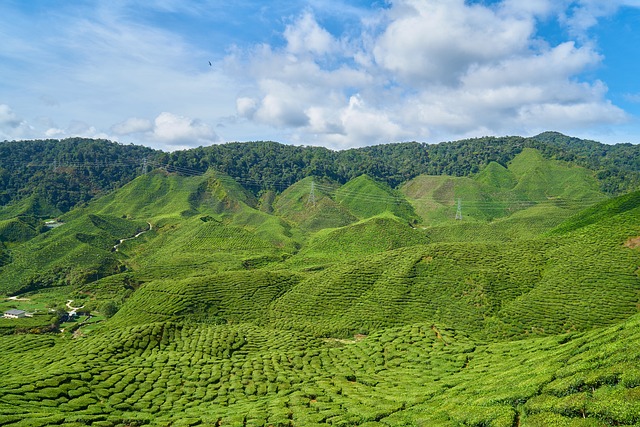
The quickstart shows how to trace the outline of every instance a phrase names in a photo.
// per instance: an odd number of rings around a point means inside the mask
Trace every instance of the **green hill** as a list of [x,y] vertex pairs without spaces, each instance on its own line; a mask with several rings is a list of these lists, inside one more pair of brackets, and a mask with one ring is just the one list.
[[498,190],[510,190],[514,188],[518,182],[516,177],[513,172],[496,162],[490,162],[485,168],[476,175],[475,180],[485,186]]
[[366,175],[363,175],[350,181],[335,191],[335,200],[350,211],[353,215],[360,219],[364,219],[386,213],[390,213],[398,217],[406,220],[416,222],[418,218],[414,211],[412,206],[408,203],[401,193],[395,191],[382,183],[376,181]]
[[576,230],[617,216],[628,211],[638,208],[640,205],[640,192],[634,192],[620,197],[604,201],[582,211],[568,219],[552,231],[552,233],[564,233]]
[[97,213],[104,213],[131,218],[142,219],[159,223],[186,217],[193,215],[194,199],[201,185],[206,182],[206,177],[185,177],[158,170],[141,176],[132,181],[118,190],[98,199],[91,203],[90,210]]
[[39,191],[34,193],[25,198],[10,204],[0,207],[0,220],[9,220],[19,216],[28,216],[38,218],[51,218],[56,217],[62,214],[60,210],[48,203]]
[[36,290],[42,288],[72,284],[79,285],[118,272],[124,267],[113,247],[119,239],[130,237],[148,226],[144,222],[127,220],[117,217],[89,214],[68,221],[64,220],[64,224],[34,237],[21,245],[11,248],[11,263],[4,266],[0,271],[0,283],[2,292],[10,294]]
[[[562,137],[546,134],[540,139],[488,138],[428,146],[412,143],[336,153],[270,143],[226,144],[164,155],[164,167],[123,181],[113,190],[54,217],[46,198],[23,197],[0,212],[0,290],[5,296],[0,308],[24,310],[34,317],[0,319],[0,426],[328,426],[574,426],[637,425],[640,421],[640,273],[640,192],[606,199],[598,173],[560,154],[573,152]],[[56,228],[43,228],[43,220],[56,217]],[[246,176],[223,173],[245,169]],[[579,152],[599,148],[586,144]],[[68,319],[67,310],[80,315]]]
[[564,218],[604,199],[605,195],[600,192],[597,181],[591,171],[568,163],[544,158],[539,150],[525,147],[520,154],[515,156],[507,168],[495,162],[490,163],[476,175],[470,178],[465,177],[419,176],[404,184],[401,189],[423,219],[425,225],[437,226],[451,224],[451,220],[455,219],[459,201],[463,220],[484,222],[508,217],[519,211],[541,204],[551,204],[567,212],[559,214]]
[[241,268],[243,261],[263,257],[279,259],[279,254],[294,251],[296,246],[296,241],[288,224],[279,218],[256,209],[257,200],[232,179],[223,175],[213,172],[201,176],[185,177],[158,171],[138,178],[114,193],[92,202],[87,209],[96,212],[113,212],[124,217],[141,219],[153,224],[153,230],[139,239],[126,242],[121,251],[128,256],[128,264],[134,268],[142,268],[146,275],[190,274],[194,267],[217,271]]
[[327,228],[341,227],[357,221],[356,217],[350,213],[347,208],[337,203],[332,197],[339,185],[333,181],[312,177],[308,177],[291,186],[281,193],[276,202],[275,207],[276,214],[295,223],[304,231],[315,232]]
[[38,235],[44,226],[37,218],[26,216],[18,216],[11,219],[0,221],[0,241],[7,242],[20,242],[28,240]]
[[428,240],[422,231],[416,229],[405,221],[391,215],[370,218],[345,227],[327,230],[317,234],[287,263],[291,266],[307,269],[335,262],[342,262],[346,260],[357,259],[367,255],[384,252],[402,247],[428,243]]
[[598,184],[592,173],[586,169],[562,162],[545,159],[539,151],[532,149],[524,149],[522,153],[515,157],[509,164],[509,169],[516,177],[518,182],[514,190],[518,194],[526,199],[536,201],[553,198],[557,198],[569,200],[601,200],[603,197],[598,188]]

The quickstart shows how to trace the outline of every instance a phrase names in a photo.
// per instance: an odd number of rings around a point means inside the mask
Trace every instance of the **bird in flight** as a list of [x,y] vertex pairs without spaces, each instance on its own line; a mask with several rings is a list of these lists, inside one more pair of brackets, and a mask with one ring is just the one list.
[[208,62],[211,67],[212,65],[211,61],[210,60],[209,62]]

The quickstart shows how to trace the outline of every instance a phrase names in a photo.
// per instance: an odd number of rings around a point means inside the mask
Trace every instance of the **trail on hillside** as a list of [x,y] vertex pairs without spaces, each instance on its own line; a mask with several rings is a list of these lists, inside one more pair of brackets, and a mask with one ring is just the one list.
[[120,239],[117,244],[113,246],[112,251],[112,252],[116,252],[119,250],[119,246],[126,241],[131,240],[137,238],[143,234],[148,232],[152,230],[152,225],[149,221],[148,224],[149,228],[140,232],[136,234],[132,237]]

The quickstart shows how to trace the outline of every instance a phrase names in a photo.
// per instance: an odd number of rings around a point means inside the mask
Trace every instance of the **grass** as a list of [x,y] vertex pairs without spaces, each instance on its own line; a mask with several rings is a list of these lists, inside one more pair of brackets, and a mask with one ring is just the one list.
[[[366,425],[511,425],[518,422],[543,425],[556,419],[571,423],[590,418],[592,423],[635,424],[639,416],[638,375],[635,363],[638,357],[638,315],[618,325],[589,333],[494,343],[479,342],[444,326],[419,323],[377,332],[350,344],[332,345],[311,339],[301,341],[271,330],[247,325],[200,326],[168,322],[103,332],[79,341],[15,340],[4,351],[15,351],[29,344],[32,357],[58,347],[73,351],[73,364],[64,357],[44,367],[37,358],[38,368],[22,379],[3,380],[1,409],[9,422],[12,418],[8,411],[34,424],[56,418],[60,424],[101,421],[113,425],[127,421],[163,425],[180,421],[193,425],[249,423],[281,425],[347,424]],[[14,361],[11,368],[25,374],[30,360]]]
[[402,195],[384,184],[376,181],[365,174],[350,181],[335,191],[335,200],[350,211],[353,215],[360,219],[364,219],[379,215],[388,212],[398,217],[408,221],[417,222],[419,218],[415,213],[413,208]]
[[[114,302],[120,310],[112,317],[97,316],[77,334],[35,333],[37,325],[0,324],[6,335],[0,336],[0,426],[238,425],[281,426],[359,425],[364,426],[462,426],[633,425],[640,423],[640,317],[638,313],[640,210],[635,193],[580,211],[584,203],[599,200],[583,170],[543,159],[527,149],[509,165],[490,164],[474,178],[419,177],[395,191],[363,176],[341,187],[327,180],[315,179],[316,205],[309,206],[309,178],[277,196],[265,193],[259,201],[226,177],[212,173],[189,178],[154,171],[64,217],[65,225],[5,248],[14,261],[2,267],[0,282],[6,293],[19,285],[23,271],[64,272],[73,283],[31,289],[26,301],[2,301],[1,306],[43,311],[72,299],[97,313],[104,302]],[[461,194],[465,215],[462,222],[447,218]],[[148,228],[152,229],[111,252],[113,241]],[[82,276],[82,271],[103,266],[119,267],[97,277]],[[76,264],[75,276],[63,268]]]
[[405,183],[400,190],[408,199],[426,226],[449,226],[454,221],[457,209],[457,201],[461,200],[463,220],[474,222],[490,222],[498,219],[509,218],[517,212],[542,204],[550,204],[569,213],[574,214],[606,198],[599,190],[597,180],[585,169],[573,166],[564,162],[544,159],[538,150],[526,148],[505,167],[495,162],[490,163],[474,177],[419,176]]
[[[423,232],[410,225],[404,220],[387,214],[360,221],[351,225],[334,229],[327,229],[315,234],[307,243],[302,250],[288,261],[288,265],[299,268],[308,269],[318,265],[360,258],[364,256],[396,249],[401,247],[424,244],[429,241]],[[362,245],[361,241],[366,241],[367,245]]]

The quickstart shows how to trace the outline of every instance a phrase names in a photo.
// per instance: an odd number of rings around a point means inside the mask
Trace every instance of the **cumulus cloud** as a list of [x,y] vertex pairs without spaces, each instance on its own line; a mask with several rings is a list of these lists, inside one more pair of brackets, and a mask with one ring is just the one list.
[[406,0],[401,7],[393,8],[390,13],[392,20],[377,40],[373,52],[377,63],[408,83],[421,86],[437,82],[452,82],[472,64],[486,62],[511,56],[527,48],[533,29],[533,20],[509,15],[498,14],[493,10],[480,5],[467,5],[464,0],[434,0],[428,1]]
[[219,137],[209,125],[199,120],[167,112],[162,112],[152,120],[134,117],[125,120],[112,126],[111,131],[118,137],[132,137],[139,138],[156,147],[167,150],[183,149],[200,145],[209,145],[220,141]]
[[56,128],[48,128],[44,133],[47,138],[60,138],[65,137],[66,133],[64,129]]
[[[236,140],[261,139],[344,148],[409,139],[434,141],[486,134],[525,134],[550,129],[568,132],[621,123],[630,117],[608,99],[607,84],[591,77],[604,60],[596,40],[589,39],[594,23],[624,7],[640,7],[640,0],[505,0],[487,1],[443,0],[391,0],[360,8],[344,1],[312,2],[297,16],[284,18],[288,24],[280,32],[261,38],[275,42],[246,46],[240,36],[234,46],[221,46],[213,40],[196,43],[190,33],[177,33],[142,19],[124,1],[55,14],[60,23],[49,37],[39,37],[31,17],[4,20],[11,25],[3,51],[18,62],[0,70],[0,76],[16,85],[6,102],[18,111],[29,111],[32,117],[22,118],[6,105],[0,103],[0,138],[14,139],[34,137],[111,136],[170,150],[214,143],[222,140],[213,128]],[[541,23],[559,24],[564,30],[564,40],[544,40]],[[184,2],[172,2],[171,13],[184,13]],[[42,62],[53,65],[47,77],[40,72]],[[638,102],[638,94],[628,94],[626,101]],[[215,58],[211,49],[227,48]]]
[[34,136],[33,128],[27,121],[16,114],[8,104],[0,104],[0,139],[23,139],[30,138]]
[[325,144],[338,148],[396,141],[400,139],[452,138],[478,134],[525,133],[547,129],[568,130],[603,124],[621,123],[628,119],[627,114],[607,100],[607,87],[602,81],[581,80],[580,76],[601,64],[603,58],[592,42],[578,38],[552,45],[539,37],[536,26],[540,20],[564,12],[560,21],[571,28],[586,28],[590,25],[581,15],[599,18],[618,7],[597,7],[601,2],[586,0],[577,2],[542,0],[527,2],[504,0],[490,6],[458,0],[397,0],[380,12],[379,19],[370,21],[356,37],[332,35],[318,23],[313,14],[306,12],[285,30],[286,46],[280,49],[266,45],[258,46],[243,56],[237,54],[229,58],[238,70],[246,69],[245,79],[254,82],[252,93],[237,98],[236,107],[239,116],[256,123],[288,130],[295,142]]
[[328,31],[319,26],[312,14],[307,12],[303,14],[301,18],[292,25],[287,26],[284,35],[287,42],[287,50],[294,54],[310,54],[323,55],[333,52],[337,47],[337,42]]
[[143,132],[148,132],[153,129],[153,125],[151,121],[147,119],[135,118],[130,118],[122,122],[117,124],[112,127],[113,132],[119,135],[128,135]]
[[258,100],[248,97],[241,97],[236,100],[236,109],[239,115],[248,119],[252,119],[256,111],[258,103]]
[[201,121],[182,116],[177,115],[167,112],[161,112],[155,119],[153,123],[153,129],[149,137],[160,142],[165,145],[172,146],[194,146],[198,145],[211,144],[219,141],[219,139],[214,131],[206,124]]
[[17,116],[8,105],[4,104],[0,104],[0,126],[5,127],[12,128],[16,128],[20,126],[24,121]]

